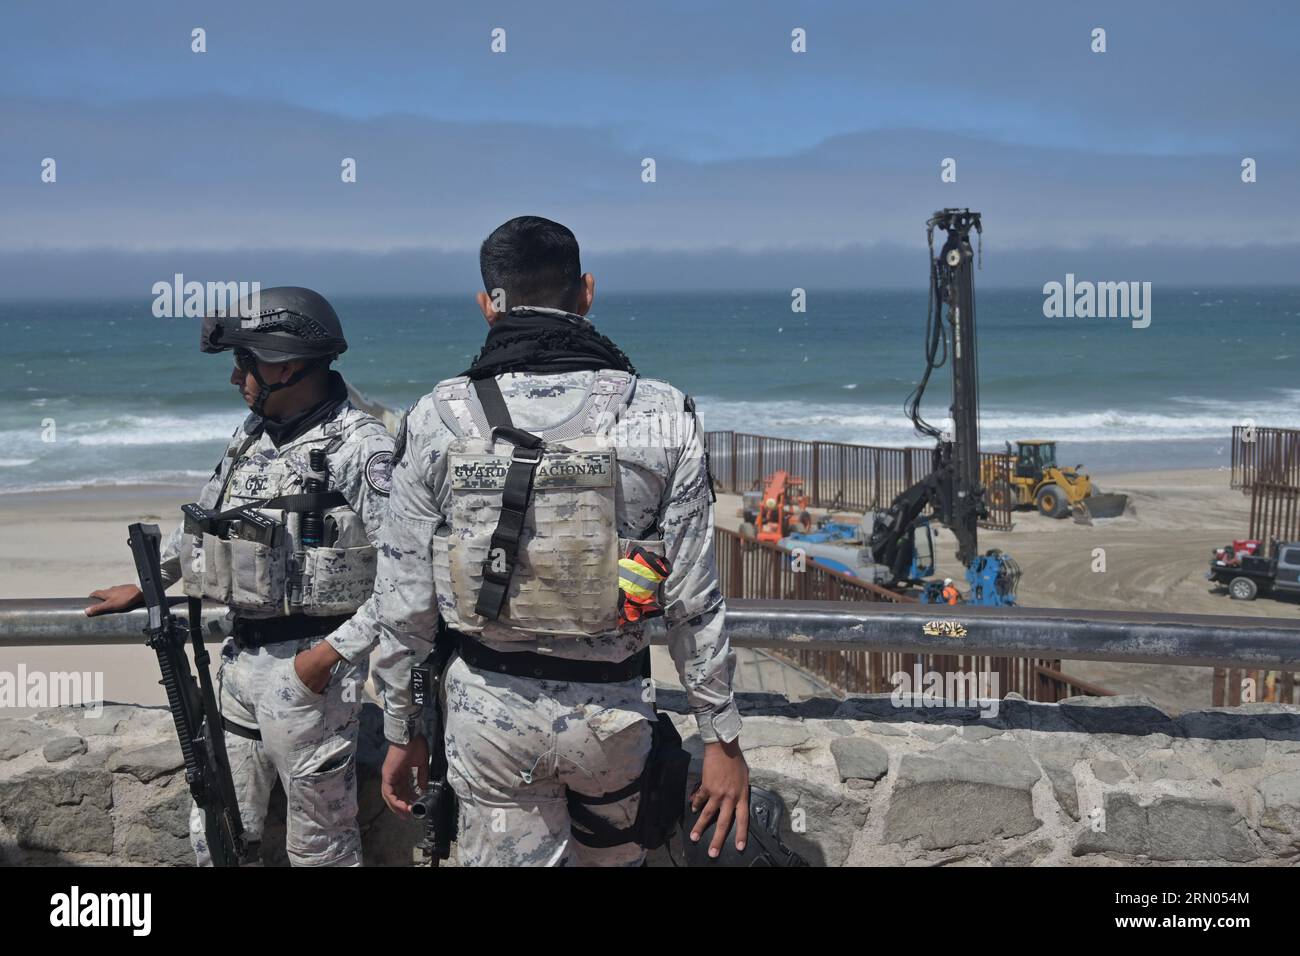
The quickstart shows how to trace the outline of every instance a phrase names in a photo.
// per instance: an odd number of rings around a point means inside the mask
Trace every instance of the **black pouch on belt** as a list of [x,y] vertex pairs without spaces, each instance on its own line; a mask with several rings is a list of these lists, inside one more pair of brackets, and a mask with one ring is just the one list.
[[[660,712],[654,725],[651,748],[642,774],[624,788],[604,795],[590,796],[568,791],[568,806],[571,820],[576,826],[571,831],[575,841],[590,847],[603,848],[633,842],[650,851],[664,845],[684,815],[686,803],[686,783],[691,756],[683,749],[680,735],[669,716]],[[618,802],[638,792],[640,797],[636,818],[629,828],[616,828],[593,813],[588,807]]]

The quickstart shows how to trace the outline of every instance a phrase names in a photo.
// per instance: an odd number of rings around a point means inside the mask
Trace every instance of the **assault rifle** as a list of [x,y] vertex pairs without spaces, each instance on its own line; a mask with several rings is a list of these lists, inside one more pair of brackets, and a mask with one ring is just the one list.
[[412,669],[412,699],[414,704],[423,708],[429,730],[427,737],[430,763],[425,791],[411,807],[412,817],[424,820],[425,833],[419,847],[426,863],[436,867],[440,861],[449,858],[451,843],[455,841],[457,833],[458,801],[447,779],[447,762],[445,750],[445,727],[440,708],[439,692],[446,668],[455,647],[440,619],[434,648],[426,660]]
[[184,760],[186,779],[195,803],[204,812],[207,843],[214,866],[236,866],[254,860],[257,848],[246,841],[241,820],[209,667],[210,657],[203,643],[201,601],[195,597],[188,600],[188,634],[192,643],[197,683],[185,652],[186,628],[172,616],[164,590],[160,567],[160,533],[157,525],[134,523],[128,527],[129,542],[148,614],[147,643],[156,653]]

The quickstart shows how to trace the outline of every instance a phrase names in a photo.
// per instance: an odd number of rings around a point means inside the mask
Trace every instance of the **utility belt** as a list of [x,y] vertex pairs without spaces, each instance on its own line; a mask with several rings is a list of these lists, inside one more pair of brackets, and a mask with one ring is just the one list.
[[650,651],[648,646],[622,661],[614,662],[569,659],[531,652],[502,652],[489,648],[474,637],[451,628],[446,629],[447,638],[454,642],[462,660],[473,669],[544,681],[590,683],[619,683],[650,677]]
[[[591,795],[566,790],[574,841],[593,848],[605,848],[633,842],[650,851],[663,845],[684,815],[686,804],[685,790],[690,760],[675,726],[668,714],[660,712],[652,726],[652,742],[646,764],[639,776],[624,787],[610,793]],[[532,679],[560,682],[613,683],[650,678],[650,650],[648,646],[621,662],[587,661],[560,658],[529,652],[500,652],[489,648],[470,636],[447,627],[446,638],[454,642],[460,656],[470,668]],[[640,794],[636,818],[628,828],[614,827],[588,808],[618,802]]]
[[352,615],[340,615],[328,617],[314,617],[303,615],[264,619],[235,618],[232,631],[236,644],[243,648],[254,648],[328,635],[348,621]]

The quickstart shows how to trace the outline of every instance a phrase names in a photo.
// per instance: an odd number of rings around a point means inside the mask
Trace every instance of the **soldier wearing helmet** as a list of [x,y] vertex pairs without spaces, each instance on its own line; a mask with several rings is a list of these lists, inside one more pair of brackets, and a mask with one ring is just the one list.
[[[232,350],[235,364],[230,379],[251,411],[232,437],[205,488],[161,551],[164,583],[182,580],[186,595],[219,601],[231,609],[219,674],[222,716],[241,817],[250,840],[259,840],[275,779],[281,779],[288,799],[286,849],[294,865],[360,865],[355,763],[361,695],[373,638],[364,632],[338,629],[366,603],[372,591],[377,539],[389,492],[393,442],[382,423],[350,403],[345,382],[329,365],[348,348],[339,318],[327,300],[304,287],[262,289],[256,301],[244,300],[235,314],[205,317],[199,347],[208,354]],[[136,585],[120,585],[91,593],[102,602],[85,610],[90,615],[129,610],[143,603]],[[201,812],[191,809],[191,839],[200,865],[209,863]]]

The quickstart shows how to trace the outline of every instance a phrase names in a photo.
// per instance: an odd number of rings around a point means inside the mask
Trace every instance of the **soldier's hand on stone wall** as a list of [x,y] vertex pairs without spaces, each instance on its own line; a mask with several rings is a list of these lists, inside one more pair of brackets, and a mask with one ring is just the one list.
[[690,838],[696,842],[716,814],[718,818],[709,852],[710,857],[718,857],[734,818],[736,824],[735,835],[735,848],[742,852],[747,842],[749,779],[748,768],[737,740],[729,743],[718,741],[705,744],[701,783],[691,799],[692,810],[698,809],[703,802],[704,808],[697,818]]

